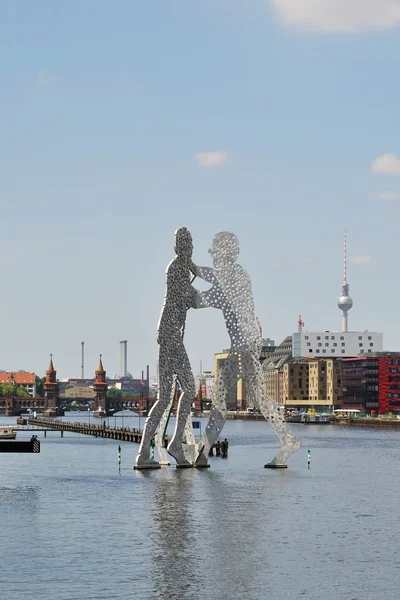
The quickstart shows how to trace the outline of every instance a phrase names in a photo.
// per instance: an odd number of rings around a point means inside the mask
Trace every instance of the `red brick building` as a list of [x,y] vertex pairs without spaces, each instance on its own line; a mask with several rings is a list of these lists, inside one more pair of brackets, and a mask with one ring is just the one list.
[[369,413],[374,412],[380,414],[391,412],[400,414],[400,353],[391,353],[387,352],[361,356],[343,360],[343,368],[342,383],[343,387],[342,408],[354,408]]

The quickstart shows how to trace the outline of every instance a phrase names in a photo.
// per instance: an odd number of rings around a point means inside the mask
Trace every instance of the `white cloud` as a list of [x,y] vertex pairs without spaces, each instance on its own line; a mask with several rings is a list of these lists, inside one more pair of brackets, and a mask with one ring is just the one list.
[[389,191],[385,192],[381,192],[377,194],[377,199],[382,200],[400,200],[400,192],[394,192]]
[[394,174],[400,174],[400,158],[394,154],[388,153],[380,156],[372,162],[371,168],[372,172],[380,174],[385,174],[389,175]]
[[52,75],[42,70],[37,73],[37,82],[43,85],[49,84],[53,82],[54,78]]
[[355,33],[369,29],[378,29],[395,27],[400,24],[400,0],[268,0],[276,10],[285,25],[310,30],[321,30],[327,32],[340,32]]
[[195,158],[198,164],[203,167],[214,167],[220,165],[225,164],[229,162],[229,154],[224,151],[217,151],[213,152],[209,152],[199,153],[195,156]]
[[370,256],[364,255],[357,255],[351,258],[351,263],[358,265],[372,265],[377,263],[376,259]]

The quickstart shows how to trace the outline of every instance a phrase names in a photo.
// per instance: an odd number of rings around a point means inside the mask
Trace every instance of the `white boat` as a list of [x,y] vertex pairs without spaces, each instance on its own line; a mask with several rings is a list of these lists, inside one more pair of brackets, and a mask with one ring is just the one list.
[[16,431],[14,430],[10,427],[1,427],[0,430],[0,440],[9,439],[15,439],[16,437]]

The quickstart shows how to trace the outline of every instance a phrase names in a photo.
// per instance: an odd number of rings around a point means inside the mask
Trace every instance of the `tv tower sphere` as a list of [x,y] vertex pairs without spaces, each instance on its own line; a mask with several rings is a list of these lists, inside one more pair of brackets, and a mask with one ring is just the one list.
[[338,299],[337,303],[339,308],[343,311],[347,311],[351,309],[353,305],[353,301],[351,297],[347,295],[347,296],[341,295]]

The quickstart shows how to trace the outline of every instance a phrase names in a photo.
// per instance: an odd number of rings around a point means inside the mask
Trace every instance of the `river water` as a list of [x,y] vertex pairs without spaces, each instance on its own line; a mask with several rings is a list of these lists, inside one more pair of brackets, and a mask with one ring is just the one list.
[[[223,433],[230,442],[228,459],[213,458],[209,470],[165,468],[147,473],[132,470],[138,445],[123,442],[120,472],[117,457],[118,442],[65,433],[62,440],[58,432],[39,434],[41,454],[0,454],[0,597],[5,600],[156,599],[196,600],[200,599],[255,600],[271,599],[394,600],[399,599],[400,559],[399,546],[400,432],[325,425],[292,425],[292,429],[303,439],[303,447],[288,460],[289,469],[277,471],[262,468],[277,453],[278,441],[265,422],[227,421]],[[125,417],[124,426],[138,427],[138,419]],[[15,423],[15,418],[0,417],[0,423]],[[311,467],[307,468],[307,449],[311,449]],[[68,416],[70,420],[88,419],[81,415]],[[17,439],[29,438],[31,434],[19,434]]]

